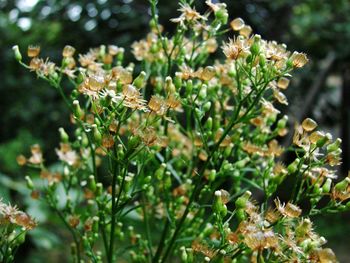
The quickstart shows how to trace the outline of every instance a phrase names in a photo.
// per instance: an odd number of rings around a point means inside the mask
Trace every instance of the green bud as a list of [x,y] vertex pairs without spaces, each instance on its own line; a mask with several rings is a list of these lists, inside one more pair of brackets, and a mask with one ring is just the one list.
[[102,183],[96,183],[96,196],[101,196],[103,192],[103,187]]
[[67,133],[65,132],[64,127],[63,129],[62,127],[58,129],[60,134],[61,141],[64,143],[68,143],[69,141],[69,137]]
[[169,76],[167,76],[165,80],[165,90],[166,90],[168,94],[172,94],[176,92],[176,90],[175,85],[174,85],[171,77]]
[[165,172],[166,164],[164,163],[162,163],[159,168],[155,171],[155,176],[158,180],[162,180],[163,176]]
[[322,188],[322,192],[325,193],[329,193],[331,188],[332,180],[329,178],[328,177],[326,181],[323,185]]
[[206,102],[203,106],[203,108],[204,112],[208,112],[210,110],[211,106],[211,102],[210,101]]
[[236,199],[238,200],[235,201],[235,205],[237,209],[241,209],[245,208],[248,201],[252,194],[250,191],[246,191],[243,195]]
[[244,168],[247,163],[249,160],[249,158],[247,157],[243,159],[239,161],[237,161],[234,165],[238,168]]
[[264,68],[266,65],[266,60],[265,56],[261,54],[259,57],[259,63],[260,67]]
[[134,79],[133,84],[136,88],[141,89],[145,84],[146,72],[142,71],[141,72],[141,73]]
[[84,132],[81,136],[81,142],[82,146],[87,147],[89,144],[89,140],[86,134]]
[[182,86],[182,79],[177,75],[179,74],[175,74],[174,83],[175,86],[178,91]]
[[280,129],[284,129],[286,126],[288,120],[288,116],[284,115],[286,116],[282,116],[284,117],[280,119],[277,123],[277,128]]
[[327,151],[328,153],[333,152],[338,150],[342,141],[340,138],[337,138],[335,142],[332,143],[327,146]]
[[96,183],[94,175],[90,175],[88,179],[88,186],[91,191],[95,192],[96,190]]
[[14,51],[15,59],[18,61],[22,61],[22,56],[19,49],[18,45],[16,45],[12,47],[13,53]]
[[206,122],[205,125],[206,129],[211,131],[213,127],[213,121],[212,117],[209,117]]
[[227,209],[226,205],[222,202],[221,195],[221,191],[215,191],[215,197],[213,206],[213,210],[218,216],[222,218],[226,216],[227,214]]
[[212,182],[215,181],[216,175],[216,169],[215,171],[214,169],[210,171],[208,176],[208,180]]
[[165,189],[170,189],[172,184],[171,177],[171,173],[168,171],[165,172],[165,176],[164,185]]
[[260,53],[260,44],[258,42],[254,42],[251,46],[250,49],[251,53],[256,56],[257,55]]
[[318,186],[320,185],[315,185],[313,189],[313,193],[319,195],[321,195],[323,191],[323,189]]
[[83,115],[83,112],[80,107],[79,102],[78,100],[74,100],[73,103],[73,107],[75,118],[76,116],[79,120]]
[[92,230],[94,233],[98,233],[99,227],[99,217],[95,216],[91,219],[93,220],[92,226]]
[[118,65],[122,65],[121,64],[124,59],[124,50],[122,50],[122,51],[118,53],[116,57],[117,63]]
[[219,10],[215,12],[215,17],[220,23],[224,25],[227,24],[228,20],[228,14],[226,9],[219,9]]
[[203,84],[201,87],[199,94],[199,95],[198,97],[202,100],[206,99],[207,95],[207,85]]
[[186,83],[186,94],[184,95],[188,96],[192,95],[193,85],[193,84],[192,80],[188,80]]
[[350,182],[350,178],[348,177],[346,177],[346,178],[335,185],[335,189],[338,191],[345,191],[347,188]]
[[300,164],[300,159],[298,158],[296,159],[292,162],[292,163],[288,165],[287,169],[289,174],[292,174],[296,172],[298,168],[299,162]]
[[80,84],[84,81],[85,77],[84,74],[83,74],[80,72],[77,77],[76,80],[77,83]]
[[77,90],[73,90],[70,96],[72,100],[73,99],[74,100],[78,98],[79,94],[79,92]]
[[231,143],[225,148],[224,152],[224,156],[227,158],[230,156],[234,145],[235,144]]
[[96,143],[100,144],[102,140],[102,135],[97,127],[97,125],[95,124],[92,125],[93,131],[93,135],[96,142]]
[[185,247],[182,246],[180,249],[181,251],[181,259],[182,261],[187,263],[188,262],[188,258],[187,253]]
[[200,109],[196,108],[195,107],[195,112],[199,119],[200,121],[204,115],[204,114]]
[[222,167],[223,171],[225,172],[229,171],[233,171],[233,165],[231,163],[225,162]]
[[34,185],[30,177],[29,176],[25,176],[26,184],[28,189],[33,190],[34,190]]

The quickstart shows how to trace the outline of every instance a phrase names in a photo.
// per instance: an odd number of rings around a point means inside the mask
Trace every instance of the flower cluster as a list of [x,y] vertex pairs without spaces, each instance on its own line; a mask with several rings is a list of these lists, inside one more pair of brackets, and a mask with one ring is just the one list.
[[[208,11],[202,14],[185,1],[181,1],[178,17],[171,19],[177,25],[174,36],[165,36],[163,27],[159,24],[155,1],[151,0],[151,32],[143,39],[131,45],[132,51],[138,65],[124,60],[125,49],[113,45],[97,47],[75,58],[75,48],[68,46],[64,47],[60,65],[39,57],[41,48],[34,46],[28,48],[29,63],[25,63],[18,47],[14,47],[16,59],[24,66],[49,82],[60,94],[70,110],[74,131],[67,133],[64,128],[59,129],[61,144],[56,150],[60,167],[52,167],[45,162],[40,146],[34,145],[28,158],[22,155],[17,158],[18,163],[37,170],[42,183],[34,185],[29,177],[25,179],[33,197],[47,203],[69,229],[72,236],[72,256],[78,262],[84,259],[94,262],[118,262],[126,258],[131,262],[245,262],[250,260],[254,262],[337,262],[334,253],[323,246],[327,241],[315,233],[311,222],[312,216],[321,213],[344,211],[349,209],[350,177],[338,183],[334,182],[336,172],[333,167],[340,163],[340,139],[332,140],[330,135],[316,130],[317,123],[309,118],[296,125],[292,145],[287,148],[280,145],[280,141],[288,132],[288,117],[281,114],[281,108],[289,104],[284,92],[288,88],[292,71],[304,66],[308,61],[306,54],[288,51],[286,45],[264,40],[239,18],[229,21],[225,4],[206,1]],[[285,182],[287,177],[294,182],[289,200],[283,202],[275,198],[277,191]],[[230,31],[235,32],[235,36],[229,38],[219,47],[219,37]],[[312,204],[310,209],[300,209],[301,205],[306,199]],[[285,159],[286,152],[294,152],[294,160]],[[257,193],[262,193],[257,201],[251,197]],[[329,201],[323,206],[321,199]],[[216,60],[208,60],[215,55]]]
[[19,210],[16,206],[12,206],[11,204],[6,204],[0,199],[0,256],[0,261],[6,263],[13,261],[15,252],[18,246],[24,242],[25,237],[25,233],[29,230],[31,230],[36,227],[37,223],[29,215],[24,212]]

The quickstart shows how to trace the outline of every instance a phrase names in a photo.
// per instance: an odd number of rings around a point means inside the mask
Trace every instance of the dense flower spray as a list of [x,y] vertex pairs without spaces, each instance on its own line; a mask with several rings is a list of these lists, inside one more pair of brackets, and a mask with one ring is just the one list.
[[[349,210],[350,186],[349,177],[337,183],[332,182],[336,177],[334,167],[340,163],[340,140],[318,130],[316,122],[309,118],[296,125],[292,145],[287,149],[279,145],[279,140],[288,133],[288,117],[281,114],[279,108],[289,104],[283,92],[288,88],[292,71],[302,67],[309,61],[304,53],[288,51],[286,45],[265,40],[240,18],[229,21],[225,4],[206,1],[209,10],[202,15],[188,1],[180,1],[179,16],[170,20],[177,25],[173,37],[163,33],[164,28],[158,23],[156,2],[151,0],[150,33],[143,39],[132,44],[132,51],[139,66],[124,61],[125,49],[113,45],[94,48],[87,53],[75,56],[75,48],[68,46],[64,47],[60,64],[41,58],[39,46],[28,47],[28,59],[23,59],[18,47],[14,48],[16,59],[40,78],[44,79],[59,92],[71,112],[71,120],[76,130],[69,134],[61,127],[59,131],[61,143],[56,152],[62,169],[54,170],[48,166],[38,145],[32,147],[30,156],[18,156],[18,164],[36,168],[43,184],[31,186],[32,196],[48,204],[57,214],[72,235],[72,257],[77,262],[183,262],[337,262],[334,253],[324,246],[326,240],[317,234],[311,221],[316,214]],[[289,200],[281,200],[275,195],[287,177],[294,181]],[[282,158],[287,151],[295,152],[294,159],[289,163],[283,163]],[[306,200],[311,204],[307,209],[300,206]],[[212,53],[221,59],[211,60]]]

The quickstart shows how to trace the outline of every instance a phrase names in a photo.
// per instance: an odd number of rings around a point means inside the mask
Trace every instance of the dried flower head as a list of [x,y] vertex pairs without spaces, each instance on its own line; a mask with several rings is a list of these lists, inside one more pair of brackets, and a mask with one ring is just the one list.
[[231,28],[235,31],[238,31],[242,29],[245,25],[245,23],[243,19],[241,18],[237,18],[233,20],[230,23]]
[[63,50],[62,55],[62,56],[66,58],[70,58],[73,57],[73,56],[75,52],[75,48],[69,45],[66,45]]
[[32,45],[28,46],[28,48],[27,53],[28,57],[33,58],[39,56],[40,52],[40,46]]
[[290,58],[290,60],[291,60],[294,67],[299,68],[303,67],[306,63],[308,63],[309,60],[308,59],[306,55],[307,54],[296,52],[294,52]]
[[291,218],[295,218],[300,216],[302,211],[298,206],[289,202],[286,205],[281,203],[279,199],[278,198],[274,200],[277,209],[282,215]]

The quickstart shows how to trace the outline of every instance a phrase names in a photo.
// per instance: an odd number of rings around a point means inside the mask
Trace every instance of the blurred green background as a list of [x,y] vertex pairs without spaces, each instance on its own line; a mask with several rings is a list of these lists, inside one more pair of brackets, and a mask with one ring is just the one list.
[[[46,208],[29,198],[24,186],[24,176],[14,160],[19,153],[27,153],[30,145],[38,142],[43,147],[48,164],[54,162],[54,149],[58,143],[57,131],[59,127],[69,128],[68,113],[57,93],[46,84],[18,65],[13,57],[11,47],[17,43],[24,54],[29,44],[41,45],[43,57],[50,57],[55,61],[59,61],[62,48],[67,44],[74,46],[81,53],[102,44],[114,44],[126,48],[126,61],[133,61],[130,50],[130,44],[146,35],[150,18],[148,0],[107,0],[85,1],[61,0],[0,0],[0,192],[0,197],[15,203],[39,219],[43,223],[31,233],[25,244],[18,252],[17,262],[44,262],[49,257],[51,262],[68,262],[64,255],[60,255],[67,244],[63,240],[69,238],[67,233],[54,230],[57,219],[48,212]],[[314,118],[322,128],[343,139],[343,164],[339,172],[339,178],[346,177],[350,162],[350,0],[226,0],[230,18],[241,17],[253,27],[254,31],[266,39],[286,43],[290,50],[306,52],[311,60],[306,68],[297,73],[287,93],[291,106],[280,109],[290,116],[290,124],[302,120],[306,115]],[[326,216],[317,219],[316,230],[325,236],[329,241],[329,245],[338,255],[340,262],[350,262],[350,216],[348,212],[337,216]],[[177,1],[159,0],[160,21],[170,33],[175,27],[168,20],[177,16]],[[204,12],[206,8],[204,0],[196,2],[198,11]],[[289,137],[283,143],[288,143]]]

